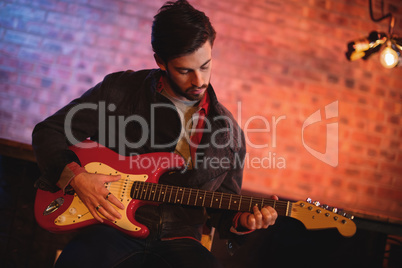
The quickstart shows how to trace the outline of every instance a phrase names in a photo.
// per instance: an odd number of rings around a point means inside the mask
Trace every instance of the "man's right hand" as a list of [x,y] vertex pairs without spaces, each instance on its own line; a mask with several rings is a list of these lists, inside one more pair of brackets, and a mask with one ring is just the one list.
[[87,207],[94,218],[100,222],[104,222],[100,215],[103,215],[107,219],[111,221],[115,221],[117,217],[119,220],[122,216],[115,208],[124,209],[124,205],[112,194],[110,194],[109,190],[105,187],[105,183],[118,181],[121,176],[119,175],[114,176],[108,175],[97,174],[87,173],[84,172],[77,175],[71,180],[70,184],[76,192],[78,196]]

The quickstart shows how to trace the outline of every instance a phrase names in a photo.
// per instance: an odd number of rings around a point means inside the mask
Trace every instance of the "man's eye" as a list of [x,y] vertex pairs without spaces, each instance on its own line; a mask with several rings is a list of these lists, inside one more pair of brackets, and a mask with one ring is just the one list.
[[205,66],[203,66],[202,65],[201,70],[208,70],[209,68],[209,64]]

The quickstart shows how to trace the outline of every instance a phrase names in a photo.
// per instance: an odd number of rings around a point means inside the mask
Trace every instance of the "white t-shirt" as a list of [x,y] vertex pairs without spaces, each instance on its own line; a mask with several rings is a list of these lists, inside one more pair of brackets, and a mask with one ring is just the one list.
[[199,100],[191,101],[184,101],[176,98],[168,94],[167,90],[162,90],[161,94],[165,96],[172,101],[176,108],[180,117],[182,127],[179,139],[174,152],[180,155],[185,159],[187,165],[187,169],[192,169],[193,164],[192,163],[190,148],[189,142],[193,131],[193,126],[196,126],[197,118],[193,115],[197,115],[197,112],[201,109],[198,106]]

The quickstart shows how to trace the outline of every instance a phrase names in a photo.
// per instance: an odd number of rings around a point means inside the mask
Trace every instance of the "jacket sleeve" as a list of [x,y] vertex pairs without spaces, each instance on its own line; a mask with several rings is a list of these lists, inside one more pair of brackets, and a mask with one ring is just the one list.
[[[238,137],[241,141],[241,146],[238,148],[234,148],[233,155],[234,155],[233,159],[232,168],[225,174],[225,178],[220,186],[217,190],[217,192],[222,192],[226,193],[239,194],[241,193],[241,188],[242,184],[244,163],[246,153],[245,140],[243,131],[239,128]],[[226,211],[210,209],[208,211],[210,218],[211,225],[215,227],[219,233],[220,238],[227,239],[233,239],[237,240],[239,238],[239,234],[245,234],[251,232],[248,230],[235,230],[238,226],[239,214],[240,216],[241,212],[231,211]]]
[[101,101],[106,99],[106,94],[108,86],[108,76],[103,81],[87,91],[81,97],[74,100],[51,116],[36,125],[32,134],[32,144],[36,159],[42,175],[35,184],[36,187],[49,191],[55,191],[59,190],[57,183],[63,170],[67,164],[74,162],[80,164],[78,157],[69,148],[69,146],[80,142],[90,137],[98,136],[98,132],[100,105]]

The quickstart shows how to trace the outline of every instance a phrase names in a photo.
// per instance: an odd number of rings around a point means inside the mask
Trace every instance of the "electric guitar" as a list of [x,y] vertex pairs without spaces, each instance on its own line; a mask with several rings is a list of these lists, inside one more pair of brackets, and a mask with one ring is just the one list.
[[[337,213],[315,203],[301,201],[297,202],[279,201],[270,199],[202,190],[175,186],[158,184],[159,178],[163,173],[173,170],[178,170],[184,167],[184,160],[178,155],[171,153],[152,153],[128,157],[122,156],[107,148],[95,142],[85,141],[77,145],[70,147],[77,155],[87,172],[110,175],[121,175],[121,180],[109,183],[104,186],[123,203],[125,207],[122,218],[115,221],[104,221],[104,223],[112,226],[134,237],[141,238],[147,237],[150,229],[135,220],[136,209],[145,204],[155,204],[163,202],[192,206],[198,206],[210,208],[252,212],[254,206],[262,207],[268,205],[276,209],[278,215],[292,217],[302,222],[308,230],[335,228],[345,237],[353,236],[356,231],[356,226],[349,215]],[[38,189],[35,201],[35,216],[38,223],[42,228],[52,232],[66,232],[90,225],[99,223],[90,213],[77,194],[64,194],[61,190],[54,193]]]

